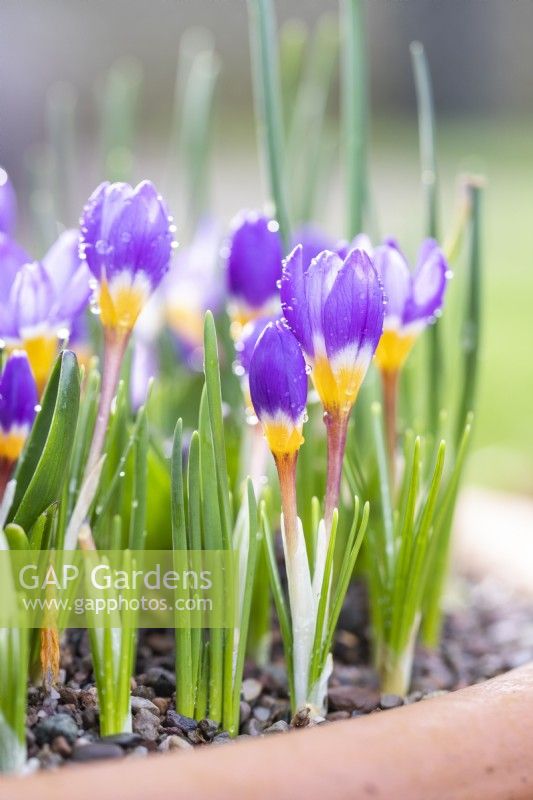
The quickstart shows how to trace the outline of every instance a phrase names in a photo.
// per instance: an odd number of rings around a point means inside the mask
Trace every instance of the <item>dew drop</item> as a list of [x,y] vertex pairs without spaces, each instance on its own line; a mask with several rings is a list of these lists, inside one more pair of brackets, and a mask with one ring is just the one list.
[[96,243],[95,248],[98,254],[102,255],[106,255],[108,253],[109,247],[107,241],[103,239],[99,239]]

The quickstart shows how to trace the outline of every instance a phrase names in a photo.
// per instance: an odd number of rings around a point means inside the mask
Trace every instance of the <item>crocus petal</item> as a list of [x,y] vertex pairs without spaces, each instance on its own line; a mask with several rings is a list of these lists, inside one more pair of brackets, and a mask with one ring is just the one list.
[[306,296],[303,259],[303,247],[298,244],[283,263],[283,271],[280,291],[282,308],[285,320],[296,337],[309,358],[313,357],[314,351]]
[[16,461],[19,456],[32,424],[35,417],[38,399],[36,386],[26,354],[21,351],[14,351],[9,357],[4,368],[0,381],[0,457],[12,462]]
[[14,280],[18,272],[23,265],[32,260],[26,251],[5,234],[0,233],[0,337],[7,340],[17,338],[18,334],[16,328],[14,310],[10,300],[10,295]]
[[315,354],[323,349],[322,345],[325,340],[326,334],[324,330],[324,323],[323,316],[325,304],[339,272],[343,265],[343,261],[336,253],[329,251],[323,251],[311,263],[305,275],[305,294],[311,335]]
[[277,294],[282,265],[282,246],[278,224],[267,216],[253,212],[243,212],[234,220],[227,250],[227,282],[230,295],[237,300],[246,303],[251,309],[258,309],[264,306]]
[[241,338],[236,343],[235,348],[237,353],[239,365],[244,374],[248,374],[251,360],[257,341],[269,323],[276,321],[276,317],[271,316],[267,316],[249,321],[243,329]]
[[337,244],[336,251],[343,260],[344,260],[351,251],[355,249],[362,250],[368,254],[371,258],[373,256],[374,250],[372,243],[368,235],[364,233],[359,233],[351,242],[343,241]]
[[374,264],[382,282],[387,305],[386,312],[386,328],[392,328],[399,327],[403,321],[405,309],[411,292],[411,275],[407,264],[403,256],[397,247],[389,243],[376,248],[374,255]]
[[439,313],[442,307],[447,283],[447,278],[449,269],[442,251],[435,240],[426,240],[422,245],[418,262],[417,268],[412,277],[412,291],[404,312],[403,322],[407,325],[414,322],[421,321],[428,323]]
[[271,449],[276,454],[286,454],[295,452],[300,446],[303,440],[301,433],[304,417],[307,395],[307,376],[305,362],[299,344],[286,325],[280,322],[270,322],[258,340],[251,359],[249,378],[251,399],[257,416],[261,422]]
[[12,235],[15,231],[17,212],[17,204],[16,195],[10,179],[6,171],[0,167],[0,231],[8,235]]
[[364,351],[373,353],[382,334],[384,312],[383,293],[377,273],[368,255],[362,250],[352,250],[346,259],[324,304],[324,325],[326,350],[329,360],[333,359],[339,351],[352,347],[356,356]]
[[91,274],[86,261],[80,259],[79,250],[79,229],[70,229],[61,234],[42,260],[42,264],[49,278],[55,293],[55,299],[50,314],[50,321],[58,327],[65,326],[70,328],[73,321],[87,305],[91,294],[90,278]]
[[180,248],[162,285],[165,302],[166,317],[169,325],[182,344],[195,349],[203,345],[203,323],[205,312],[209,309],[215,314],[222,308],[225,294],[219,262],[221,235],[220,226],[217,221],[209,217],[204,217],[200,222],[191,243],[185,247]]
[[336,241],[317,226],[309,224],[303,226],[296,230],[293,237],[293,248],[300,244],[302,247],[302,255],[304,270],[305,271],[316,256],[323,251],[328,250],[332,251],[336,250]]
[[13,307],[15,324],[20,338],[31,338],[39,335],[50,327],[49,316],[55,298],[52,284],[46,271],[40,262],[33,262],[23,266],[17,274],[10,293],[10,302]]

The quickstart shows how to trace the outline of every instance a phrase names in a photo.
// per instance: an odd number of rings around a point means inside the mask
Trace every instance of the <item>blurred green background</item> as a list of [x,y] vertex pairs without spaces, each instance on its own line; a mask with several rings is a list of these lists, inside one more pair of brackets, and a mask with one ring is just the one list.
[[[412,256],[423,231],[422,196],[420,191],[414,94],[408,48],[414,38],[424,42],[433,78],[437,111],[443,233],[452,225],[458,173],[477,172],[487,176],[483,223],[484,297],[485,311],[475,450],[470,463],[470,480],[533,494],[533,377],[531,308],[533,304],[533,238],[529,232],[533,213],[533,119],[532,97],[533,51],[529,38],[533,27],[533,4],[525,1],[505,5],[499,0],[450,0],[445,4],[427,0],[370,0],[366,5],[373,114],[370,141],[371,180],[380,234],[397,236]],[[178,49],[183,33],[195,25],[210,30],[222,66],[216,96],[209,207],[225,224],[239,208],[262,206],[266,191],[257,155],[250,76],[246,2],[238,0],[3,0],[0,10],[0,162],[14,177],[21,203],[20,239],[37,249],[41,246],[30,209],[45,209],[49,200],[43,187],[70,162],[75,177],[61,221],[74,225],[84,200],[102,177],[100,110],[108,69],[125,63],[139,94],[133,105],[132,178],[150,177],[164,189],[179,226],[185,214],[181,173],[168,173],[167,160]],[[335,234],[344,234],[343,179],[336,128],[338,86],[334,85],[329,109],[330,167],[321,188],[319,221]],[[285,0],[276,3],[280,26],[296,18],[304,30],[311,30],[323,13],[338,13],[336,0]],[[75,125],[76,150],[58,158],[46,143],[62,141],[65,119]],[[64,118],[54,112],[58,107],[71,110]]]

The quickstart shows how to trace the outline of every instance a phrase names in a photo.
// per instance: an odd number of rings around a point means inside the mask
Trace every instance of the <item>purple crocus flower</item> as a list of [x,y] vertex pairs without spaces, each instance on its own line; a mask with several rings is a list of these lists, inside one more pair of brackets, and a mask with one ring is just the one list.
[[180,249],[162,285],[166,308],[166,315],[169,326],[176,335],[189,361],[189,355],[193,363],[198,352],[203,346],[204,315],[209,308],[215,315],[222,305],[224,293],[219,266],[221,234],[220,227],[216,220],[207,217],[201,220],[190,244]]
[[233,221],[232,230],[226,250],[227,276],[228,289],[232,302],[232,315],[237,322],[244,325],[248,320],[265,314],[276,301],[279,281],[281,277],[283,251],[278,223],[267,216],[256,212],[241,212]]
[[262,425],[269,447],[276,458],[292,455],[297,452],[303,442],[302,430],[305,417],[308,384],[305,361],[298,342],[283,321],[269,322],[257,342],[250,363],[249,378],[251,399],[256,414]]
[[7,173],[4,169],[0,167],[0,232],[4,233],[10,236],[14,233],[16,224],[17,210],[17,203],[15,191]]
[[34,420],[38,401],[37,389],[26,353],[15,349],[8,358],[0,379],[0,459],[13,464],[19,457]]
[[126,183],[102,183],[91,196],[84,209],[81,220],[81,243],[80,250],[98,284],[98,296],[102,323],[105,328],[117,330],[126,335],[131,331],[143,307],[169,268],[173,246],[174,225],[161,196],[150,181],[145,180],[134,188]]
[[376,353],[376,359],[381,369],[387,372],[395,372],[401,369],[419,333],[440,314],[450,273],[444,254],[435,240],[427,238],[421,246],[416,268],[412,273],[404,256],[394,239],[375,249],[374,260],[383,284],[387,303],[384,324],[384,333]]
[[301,345],[312,371],[313,382],[325,409],[330,416],[347,420],[369,366],[382,332],[384,310],[383,291],[377,273],[369,256],[362,250],[352,249],[344,260],[336,253],[329,251],[321,252],[305,270],[303,262],[303,252],[300,245],[289,255],[284,264],[281,292],[282,307],[285,318]]
[[44,387],[53,361],[57,353],[58,337],[67,337],[72,326],[87,305],[91,291],[87,266],[79,257],[78,251],[79,231],[69,230],[62,234],[41,261],[25,263],[18,268],[8,292],[7,305],[9,310],[4,319],[6,334],[9,338],[22,344],[27,352],[39,389]]

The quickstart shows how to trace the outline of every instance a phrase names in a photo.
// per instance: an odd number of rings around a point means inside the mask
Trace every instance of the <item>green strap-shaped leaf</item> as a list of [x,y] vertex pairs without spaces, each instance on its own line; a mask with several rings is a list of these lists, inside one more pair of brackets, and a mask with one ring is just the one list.
[[63,486],[68,473],[68,467],[75,435],[80,399],[80,380],[77,359],[73,352],[66,350],[59,355],[43,396],[42,407],[37,416],[24,451],[19,462],[15,476],[17,483],[16,492],[9,520],[29,531],[41,513],[53,503],[60,499]]

